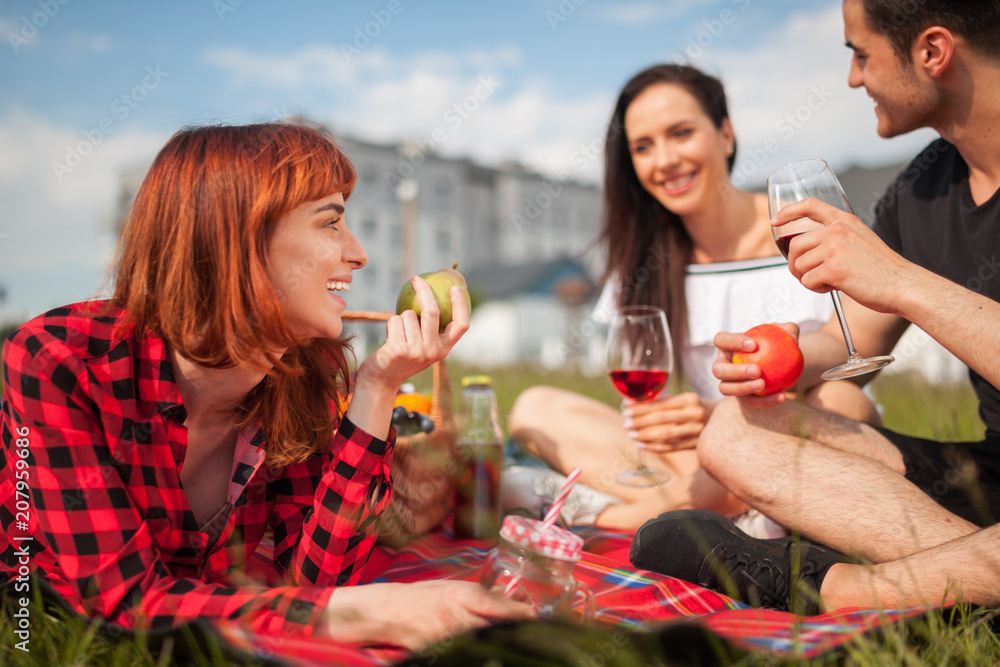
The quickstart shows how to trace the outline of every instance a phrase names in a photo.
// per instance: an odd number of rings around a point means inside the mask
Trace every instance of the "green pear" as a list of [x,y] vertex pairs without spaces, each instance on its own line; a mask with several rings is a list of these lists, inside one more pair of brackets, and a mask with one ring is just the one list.
[[[463,294],[467,307],[471,312],[471,300],[466,281],[463,275],[457,271],[457,263],[452,268],[426,273],[420,275],[430,286],[440,311],[439,332],[443,331],[452,320],[452,306],[449,292],[452,285],[457,285]],[[403,286],[398,296],[396,306],[396,314],[400,314],[406,310],[413,310],[419,317],[421,310],[417,302],[416,291],[408,280]]]

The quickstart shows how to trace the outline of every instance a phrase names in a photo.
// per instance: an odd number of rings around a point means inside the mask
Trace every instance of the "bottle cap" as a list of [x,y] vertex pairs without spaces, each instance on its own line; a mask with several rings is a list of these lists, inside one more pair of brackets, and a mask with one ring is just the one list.
[[535,551],[547,557],[562,560],[578,560],[582,554],[583,538],[557,526],[553,526],[545,530],[541,530],[542,522],[531,518],[511,514],[505,517],[500,532],[501,537],[510,542]]
[[480,385],[483,386],[492,386],[493,382],[491,377],[487,375],[469,375],[471,376],[466,376],[462,379],[461,384],[463,388],[470,386]]

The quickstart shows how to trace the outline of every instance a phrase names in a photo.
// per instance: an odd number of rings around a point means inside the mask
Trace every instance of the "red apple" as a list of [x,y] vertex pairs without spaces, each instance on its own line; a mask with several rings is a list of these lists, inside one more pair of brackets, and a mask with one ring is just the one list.
[[801,351],[794,337],[776,324],[763,324],[749,329],[745,334],[757,342],[757,350],[750,352],[733,352],[733,363],[740,364],[754,363],[760,367],[765,387],[755,395],[765,396],[789,390],[797,382],[803,371],[804,359]]

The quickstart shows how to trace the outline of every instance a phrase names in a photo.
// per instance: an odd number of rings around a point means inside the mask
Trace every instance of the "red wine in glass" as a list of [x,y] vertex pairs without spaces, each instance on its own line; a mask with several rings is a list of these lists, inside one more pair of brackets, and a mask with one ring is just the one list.
[[787,259],[788,255],[789,247],[791,240],[804,232],[800,231],[777,237],[775,240],[777,246],[782,255]]
[[[628,306],[622,308],[613,318],[608,332],[607,349],[607,368],[613,385],[626,400],[640,403],[653,400],[664,388],[673,366],[672,348],[668,323],[663,308],[651,306]],[[672,477],[666,470],[649,468],[646,464],[643,444],[637,441],[638,464],[636,468],[622,471],[615,477],[620,484],[636,487],[653,487],[664,483]]]
[[656,397],[665,386],[669,376],[669,372],[662,370],[613,370],[609,373],[615,389],[625,397],[634,401],[646,401]]
[[[810,159],[791,163],[773,172],[767,179],[768,206],[772,219],[786,205],[812,197],[852,214],[852,208],[837,178],[824,160]],[[846,362],[821,374],[823,380],[843,379],[878,370],[893,362],[893,357],[888,355],[863,358],[857,352],[844,314],[839,293],[835,290],[830,292],[848,352],[848,358]],[[783,256],[787,257],[791,240],[798,235],[824,226],[808,218],[802,218],[772,229],[776,244]]]

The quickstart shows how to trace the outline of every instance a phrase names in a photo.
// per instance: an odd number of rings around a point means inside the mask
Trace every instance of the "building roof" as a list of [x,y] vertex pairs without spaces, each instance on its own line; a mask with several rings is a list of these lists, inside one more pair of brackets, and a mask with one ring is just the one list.
[[470,290],[483,300],[503,300],[517,295],[556,296],[569,293],[587,298],[596,294],[597,286],[589,276],[583,264],[573,258],[562,257],[553,260],[532,262],[513,265],[483,265],[467,270],[461,269],[467,280]]
[[876,204],[888,187],[905,166],[905,164],[894,164],[885,166],[872,168],[853,166],[837,174],[855,214],[869,226],[874,223],[874,215]]

